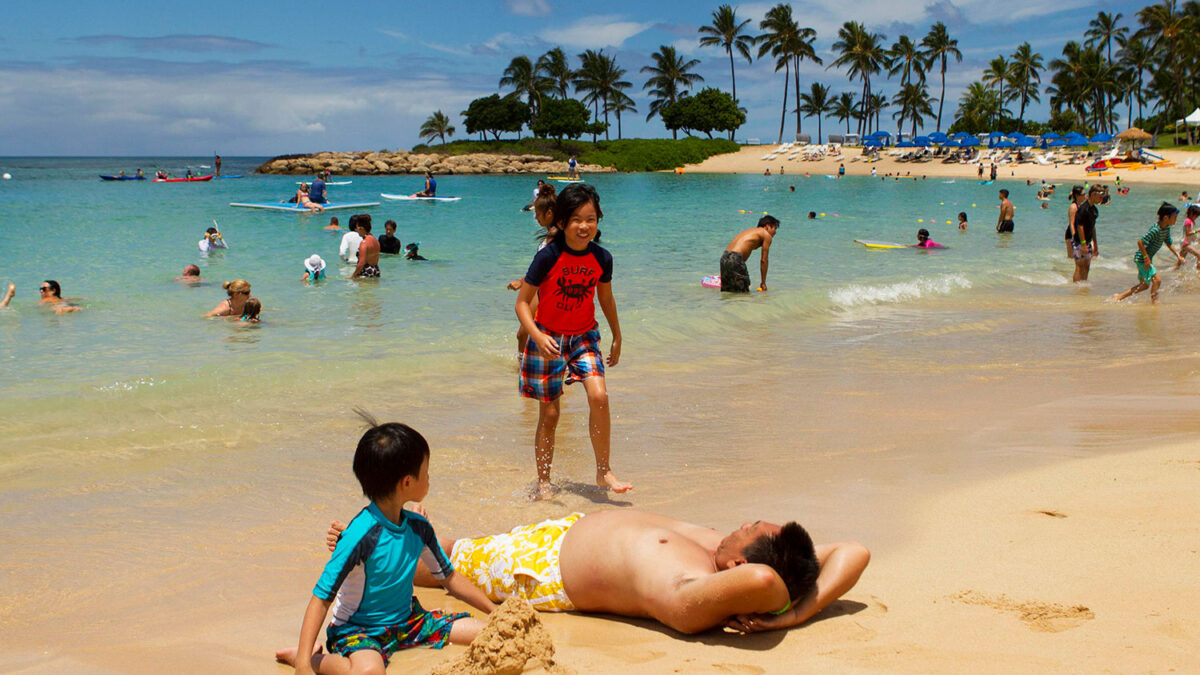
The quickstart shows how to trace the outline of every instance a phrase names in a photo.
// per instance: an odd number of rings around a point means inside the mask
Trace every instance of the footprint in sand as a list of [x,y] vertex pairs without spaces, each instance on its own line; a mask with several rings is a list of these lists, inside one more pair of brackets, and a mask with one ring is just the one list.
[[1018,602],[1003,594],[997,595],[989,595],[970,590],[949,597],[953,600],[966,604],[985,606],[996,610],[1015,614],[1032,630],[1040,632],[1060,632],[1074,628],[1095,617],[1094,613],[1084,605],[1066,606],[1059,604],[1034,601],[1026,602]]
[[1067,518],[1067,515],[1060,512],[1055,511],[1051,510],[1037,510],[1033,512],[1035,513],[1056,518]]
[[712,665],[718,672],[731,673],[739,675],[763,675],[766,671],[761,667],[745,664],[715,663]]

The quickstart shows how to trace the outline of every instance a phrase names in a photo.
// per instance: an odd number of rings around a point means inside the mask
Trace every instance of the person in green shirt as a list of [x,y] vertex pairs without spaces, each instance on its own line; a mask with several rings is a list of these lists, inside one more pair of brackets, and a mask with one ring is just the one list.
[[1137,243],[1138,249],[1133,259],[1138,271],[1138,282],[1128,290],[1112,297],[1116,301],[1121,301],[1150,287],[1152,303],[1157,303],[1158,293],[1161,281],[1155,268],[1152,263],[1152,258],[1164,244],[1176,257],[1181,264],[1183,259],[1175,248],[1171,239],[1169,229],[1176,221],[1179,209],[1165,201],[1157,211],[1158,220]]

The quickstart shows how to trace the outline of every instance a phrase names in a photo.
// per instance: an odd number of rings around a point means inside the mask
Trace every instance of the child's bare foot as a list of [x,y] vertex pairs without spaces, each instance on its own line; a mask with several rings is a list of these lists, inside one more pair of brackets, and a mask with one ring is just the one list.
[[534,502],[552,498],[554,496],[558,493],[558,489],[552,483],[539,481],[532,498]]
[[597,484],[601,487],[606,488],[618,493],[623,493],[633,489],[633,484],[621,481],[609,470],[601,470],[597,472]]
[[[283,663],[294,667],[296,663],[296,648],[292,647],[275,651],[275,657],[278,662]],[[312,655],[316,655],[322,653],[322,647],[319,643],[314,645]]]

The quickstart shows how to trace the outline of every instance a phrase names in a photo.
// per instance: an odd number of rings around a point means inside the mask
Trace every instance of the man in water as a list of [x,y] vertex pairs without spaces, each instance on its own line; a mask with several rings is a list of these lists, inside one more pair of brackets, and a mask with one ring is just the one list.
[[1013,216],[1014,218],[1014,208],[1009,198],[1009,191],[1006,189],[1000,189],[999,196],[1001,201],[1000,210],[996,227],[996,232],[1001,233],[1012,233],[1014,229]]
[[313,181],[310,186],[309,193],[309,200],[314,203],[319,204],[327,204],[326,192],[326,184],[319,171],[315,176]]
[[397,228],[397,224],[392,220],[385,221],[385,234],[378,238],[381,253],[394,254],[400,253],[401,249],[401,242],[395,235]]
[[182,275],[175,278],[174,280],[193,284],[201,282],[201,271],[199,267],[193,264],[188,264],[183,270]]
[[217,177],[219,177],[221,173],[221,166],[222,162],[221,158],[219,154],[214,154],[214,172]]
[[[724,626],[746,633],[788,628],[802,624],[853,587],[870,561],[870,551],[855,541],[814,546],[805,529],[793,522],[780,526],[762,521],[748,522],[730,534],[656,514],[629,510],[608,510],[547,521],[485,538],[441,541],[455,569],[496,600],[502,595],[519,594],[539,610],[594,612],[652,619],[688,635]],[[413,582],[423,586],[440,585],[423,565],[419,565]],[[326,541],[332,549],[344,525],[334,522]]]
[[750,277],[745,263],[752,251],[761,247],[760,262],[760,280],[759,291],[767,291],[766,279],[769,262],[769,249],[774,236],[777,232],[780,223],[777,218],[767,215],[762,217],[756,227],[744,230],[734,237],[720,258],[721,292],[750,293]]
[[568,165],[568,169],[570,176],[574,179],[578,179],[577,160],[573,154],[569,156]]
[[339,255],[344,261],[357,264],[358,260],[358,251],[363,238],[358,232],[357,227],[360,219],[365,216],[362,214],[351,215],[348,224],[348,231],[342,238],[339,249]]
[[356,228],[363,238],[359,246],[356,268],[350,278],[377,278],[381,276],[379,267],[380,247],[379,242],[371,233],[371,220],[369,214],[361,214]]

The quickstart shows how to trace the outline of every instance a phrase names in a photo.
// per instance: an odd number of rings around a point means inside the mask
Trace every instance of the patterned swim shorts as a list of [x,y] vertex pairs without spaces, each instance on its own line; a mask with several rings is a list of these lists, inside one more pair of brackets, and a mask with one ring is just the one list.
[[599,345],[600,339],[599,330],[593,329],[581,335],[559,335],[539,327],[559,343],[560,355],[549,359],[542,357],[535,342],[531,338],[527,340],[523,353],[519,378],[519,390],[522,396],[546,402],[554,401],[562,395],[564,385],[595,376],[604,376],[605,370]]
[[456,572],[465,575],[493,601],[498,603],[513,595],[523,598],[535,609],[543,611],[569,611],[576,608],[564,591],[559,562],[562,541],[567,531],[583,514],[573,513],[567,517],[515,528],[507,533],[475,539],[461,539],[455,542],[450,558]]
[[413,596],[410,616],[404,623],[390,626],[366,627],[347,624],[338,626],[330,625],[326,629],[327,638],[326,647],[329,653],[347,656],[356,651],[369,650],[380,652],[386,665],[391,655],[397,651],[423,645],[440,650],[448,641],[453,622],[468,617],[468,613],[443,614],[440,610],[427,611],[422,608],[417,599]]

